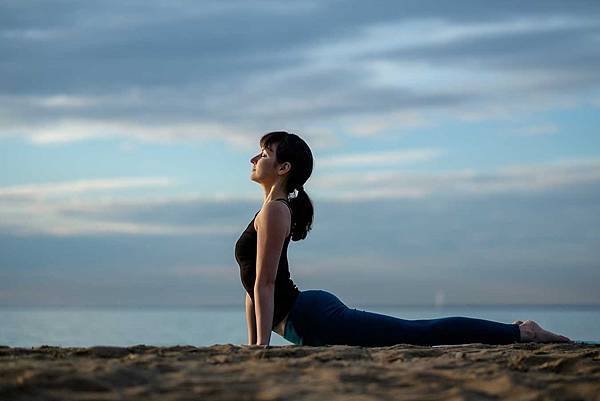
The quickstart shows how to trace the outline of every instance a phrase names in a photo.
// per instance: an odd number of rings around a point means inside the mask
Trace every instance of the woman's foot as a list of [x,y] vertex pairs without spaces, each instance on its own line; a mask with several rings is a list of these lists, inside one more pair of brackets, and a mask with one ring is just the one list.
[[512,323],[515,324],[519,324],[520,334],[521,337],[520,342],[539,342],[543,343],[552,342],[569,342],[571,341],[568,337],[556,334],[549,331],[545,330],[535,322],[531,320],[522,321],[518,320]]

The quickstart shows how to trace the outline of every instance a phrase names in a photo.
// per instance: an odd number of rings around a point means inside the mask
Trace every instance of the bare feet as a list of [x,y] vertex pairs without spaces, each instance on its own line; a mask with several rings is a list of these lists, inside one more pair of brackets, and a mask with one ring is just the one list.
[[571,342],[571,340],[567,337],[553,333],[549,331],[545,330],[534,321],[530,320],[522,321],[518,320],[512,323],[515,324],[519,324],[520,333],[521,337],[521,342],[539,342],[543,343],[552,342]]

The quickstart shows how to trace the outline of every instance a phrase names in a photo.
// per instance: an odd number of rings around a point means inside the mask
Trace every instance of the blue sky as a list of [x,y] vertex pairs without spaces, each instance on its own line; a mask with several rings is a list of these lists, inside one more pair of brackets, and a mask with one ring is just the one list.
[[493,9],[482,2],[404,2],[300,1],[156,2],[10,1],[0,3],[0,298],[0,305],[202,305],[243,303],[243,291],[233,253],[235,241],[262,204],[262,191],[250,178],[250,161],[264,132],[284,129],[302,136],[312,148],[316,166],[305,188],[315,203],[315,225],[305,241],[291,243],[288,254],[292,278],[300,289],[322,288],[334,292],[348,304],[600,304],[600,209],[600,75],[600,6],[595,2],[504,2]]

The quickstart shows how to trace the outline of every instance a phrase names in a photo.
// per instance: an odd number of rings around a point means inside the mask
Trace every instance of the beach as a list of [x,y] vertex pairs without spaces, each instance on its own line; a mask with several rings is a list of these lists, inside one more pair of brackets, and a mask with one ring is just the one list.
[[262,347],[221,344],[206,347],[182,346],[159,347],[144,345],[125,347],[105,346],[83,347],[64,347],[44,346],[27,348],[0,346],[0,400],[308,400],[600,400],[600,344],[571,343],[565,344],[516,343],[508,345],[470,344],[432,347],[401,344],[387,347],[330,346],[316,347],[294,345]]

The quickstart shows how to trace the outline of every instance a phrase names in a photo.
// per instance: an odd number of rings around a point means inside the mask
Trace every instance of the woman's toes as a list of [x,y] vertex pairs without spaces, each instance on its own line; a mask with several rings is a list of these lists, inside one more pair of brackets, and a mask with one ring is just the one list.
[[562,340],[562,341],[567,342],[571,342],[573,341],[569,338],[565,336],[560,335],[560,336]]

